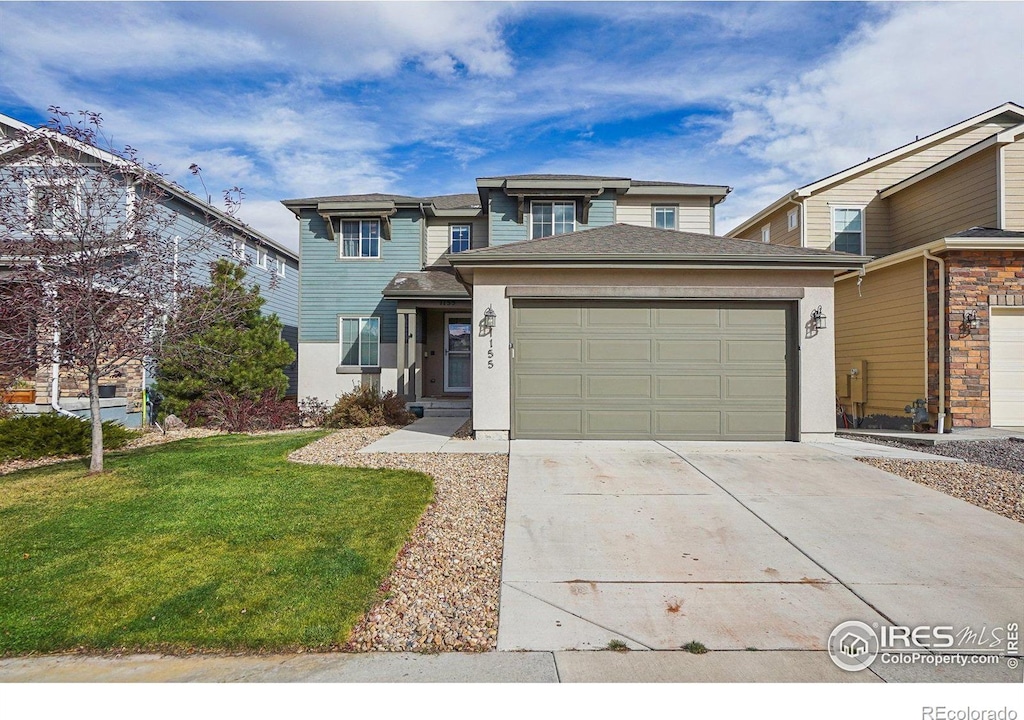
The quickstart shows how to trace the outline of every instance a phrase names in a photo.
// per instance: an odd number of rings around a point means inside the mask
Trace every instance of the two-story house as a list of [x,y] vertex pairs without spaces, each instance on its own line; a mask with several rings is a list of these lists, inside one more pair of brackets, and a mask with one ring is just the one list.
[[861,267],[863,259],[855,255],[740,241],[714,236],[715,206],[726,197],[729,187],[585,175],[514,175],[478,178],[475,194],[418,197],[378,194],[315,197],[283,201],[300,222],[300,396],[329,400],[362,384],[376,384],[428,409],[472,407],[474,433],[485,438],[805,439],[833,434],[831,331],[823,319],[832,311],[833,273]]
[[[170,181],[159,180],[163,206],[173,214],[173,222],[166,225],[167,253],[177,253],[177,239],[214,234],[196,250],[195,262],[182,263],[197,284],[208,281],[210,268],[217,258],[226,257],[246,267],[248,284],[258,285],[265,302],[262,311],[265,315],[276,314],[283,326],[282,336],[296,350],[298,335],[298,254]],[[31,168],[33,164],[32,143],[25,143],[26,133],[44,133],[50,143],[65,146],[61,153],[65,160],[87,167],[99,163],[120,167],[121,159],[104,150],[50,130],[34,128],[14,118],[0,114],[0,174],[9,163]],[[56,411],[88,417],[87,380],[59,363],[41,362],[34,374],[21,382],[31,386],[33,400],[15,405],[21,413],[32,414]],[[102,378],[100,386],[102,419],[119,421],[128,426],[137,426],[142,423],[146,405],[146,389],[151,382],[141,358],[119,371],[115,377]],[[48,190],[39,180],[29,188],[15,189],[5,184],[4,203],[34,203]],[[285,369],[289,379],[288,395],[297,394],[298,373],[297,362]],[[123,207],[127,214],[131,195],[125,195]],[[0,260],[0,284],[4,279],[4,269]],[[115,207],[121,198],[114,198],[110,206]]]
[[[845,273],[835,279],[836,395],[843,408],[861,427],[908,428],[914,423],[946,431],[967,427],[1024,426],[1024,106],[1007,103],[825,178],[793,190],[728,233],[733,237],[795,247],[836,249],[875,257],[859,272]],[[926,401],[928,418],[906,411],[919,400]]]

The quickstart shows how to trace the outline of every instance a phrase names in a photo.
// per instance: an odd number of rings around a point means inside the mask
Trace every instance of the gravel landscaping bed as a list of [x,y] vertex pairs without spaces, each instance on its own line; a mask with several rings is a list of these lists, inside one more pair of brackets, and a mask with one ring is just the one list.
[[[1024,473],[971,461],[967,458],[950,451],[950,445],[969,446],[982,443],[951,443],[934,448],[945,448],[948,452],[934,453],[968,460],[963,464],[938,461],[930,461],[872,458],[856,458],[862,462],[929,487],[1016,521],[1024,523]],[[976,451],[975,457],[984,455],[986,450]],[[924,449],[917,446],[908,446],[912,449]]]
[[488,651],[496,648],[499,593],[508,461],[506,455],[420,453],[408,454],[354,452],[393,431],[396,427],[341,430],[293,453],[290,457],[295,462],[421,471],[434,478],[434,497],[397,560],[396,567],[381,588],[383,599],[357,624],[345,649],[351,651]]
[[924,445],[904,442],[894,439],[837,433],[838,436],[860,441],[912,450],[949,457],[958,458],[970,463],[975,463],[1018,473],[1024,473],[1024,440],[1011,439],[978,441],[954,441],[933,445]]

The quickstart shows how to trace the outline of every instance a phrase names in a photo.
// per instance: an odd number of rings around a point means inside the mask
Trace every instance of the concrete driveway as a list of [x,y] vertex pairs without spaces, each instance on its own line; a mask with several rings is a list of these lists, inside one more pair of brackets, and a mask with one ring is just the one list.
[[852,459],[860,443],[845,442],[835,446],[782,443],[741,443],[512,441],[498,643],[500,650],[599,649],[616,639],[634,649],[677,649],[693,639],[717,650],[824,650],[833,627],[846,620],[902,625],[945,624],[976,629],[1024,622],[1024,526]]

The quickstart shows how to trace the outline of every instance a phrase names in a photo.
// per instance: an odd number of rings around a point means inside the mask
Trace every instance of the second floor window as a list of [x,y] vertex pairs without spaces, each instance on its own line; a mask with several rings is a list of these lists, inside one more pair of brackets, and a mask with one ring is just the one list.
[[863,209],[859,208],[847,208],[833,207],[833,225],[834,237],[833,250],[841,252],[846,252],[859,255],[864,253]]
[[761,241],[764,243],[770,243],[771,239],[771,225],[766,223],[761,229]]
[[236,237],[232,242],[232,254],[238,261],[244,261],[245,257],[245,241]]
[[469,250],[471,246],[471,226],[466,224],[450,225],[450,253],[457,253]]
[[677,208],[674,206],[655,206],[653,209],[654,227],[664,229],[677,230]]
[[380,258],[379,248],[380,240],[380,220],[363,220],[349,221],[341,222],[341,256],[345,258]]
[[554,202],[535,202],[531,203],[532,227],[531,238],[539,238],[573,232],[575,228],[575,201],[556,201]]
[[257,247],[257,263],[260,268],[265,269],[269,269],[269,264],[268,253],[265,248]]

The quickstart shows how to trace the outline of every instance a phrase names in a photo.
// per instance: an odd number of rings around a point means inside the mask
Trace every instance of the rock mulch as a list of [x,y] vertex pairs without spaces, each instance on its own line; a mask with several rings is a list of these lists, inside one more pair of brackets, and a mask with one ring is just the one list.
[[933,445],[925,445],[903,442],[896,439],[858,435],[846,435],[838,432],[839,436],[850,439],[956,458],[969,462],[1007,470],[1018,473],[1024,473],[1024,439],[1010,438],[997,440],[975,441],[954,441]]
[[371,428],[340,431],[292,453],[290,460],[306,463],[421,471],[434,477],[434,497],[398,558],[396,566],[381,588],[384,599],[374,606],[353,630],[346,651],[488,651],[496,648],[500,580],[508,459],[505,455],[421,453],[412,454],[360,453],[354,452],[396,428]]
[[[117,451],[111,452],[117,452],[162,444],[183,439],[207,437],[211,435],[222,434],[220,431],[203,428],[193,428],[164,433],[156,432],[147,432],[138,438],[130,441]],[[69,455],[67,456],[53,456],[32,460],[13,460],[0,463],[0,476],[17,471],[41,467],[88,457],[88,455]]]
[[461,440],[473,440],[472,419],[470,418],[454,432],[451,438]]
[[[1024,473],[969,461],[962,464],[939,461],[928,461],[873,458],[857,458],[862,462],[937,490],[1013,520],[1024,523]],[[971,446],[980,443],[951,443],[940,447],[949,449],[951,445]],[[936,454],[958,457],[950,451]],[[917,446],[908,446],[912,449],[921,449]]]

